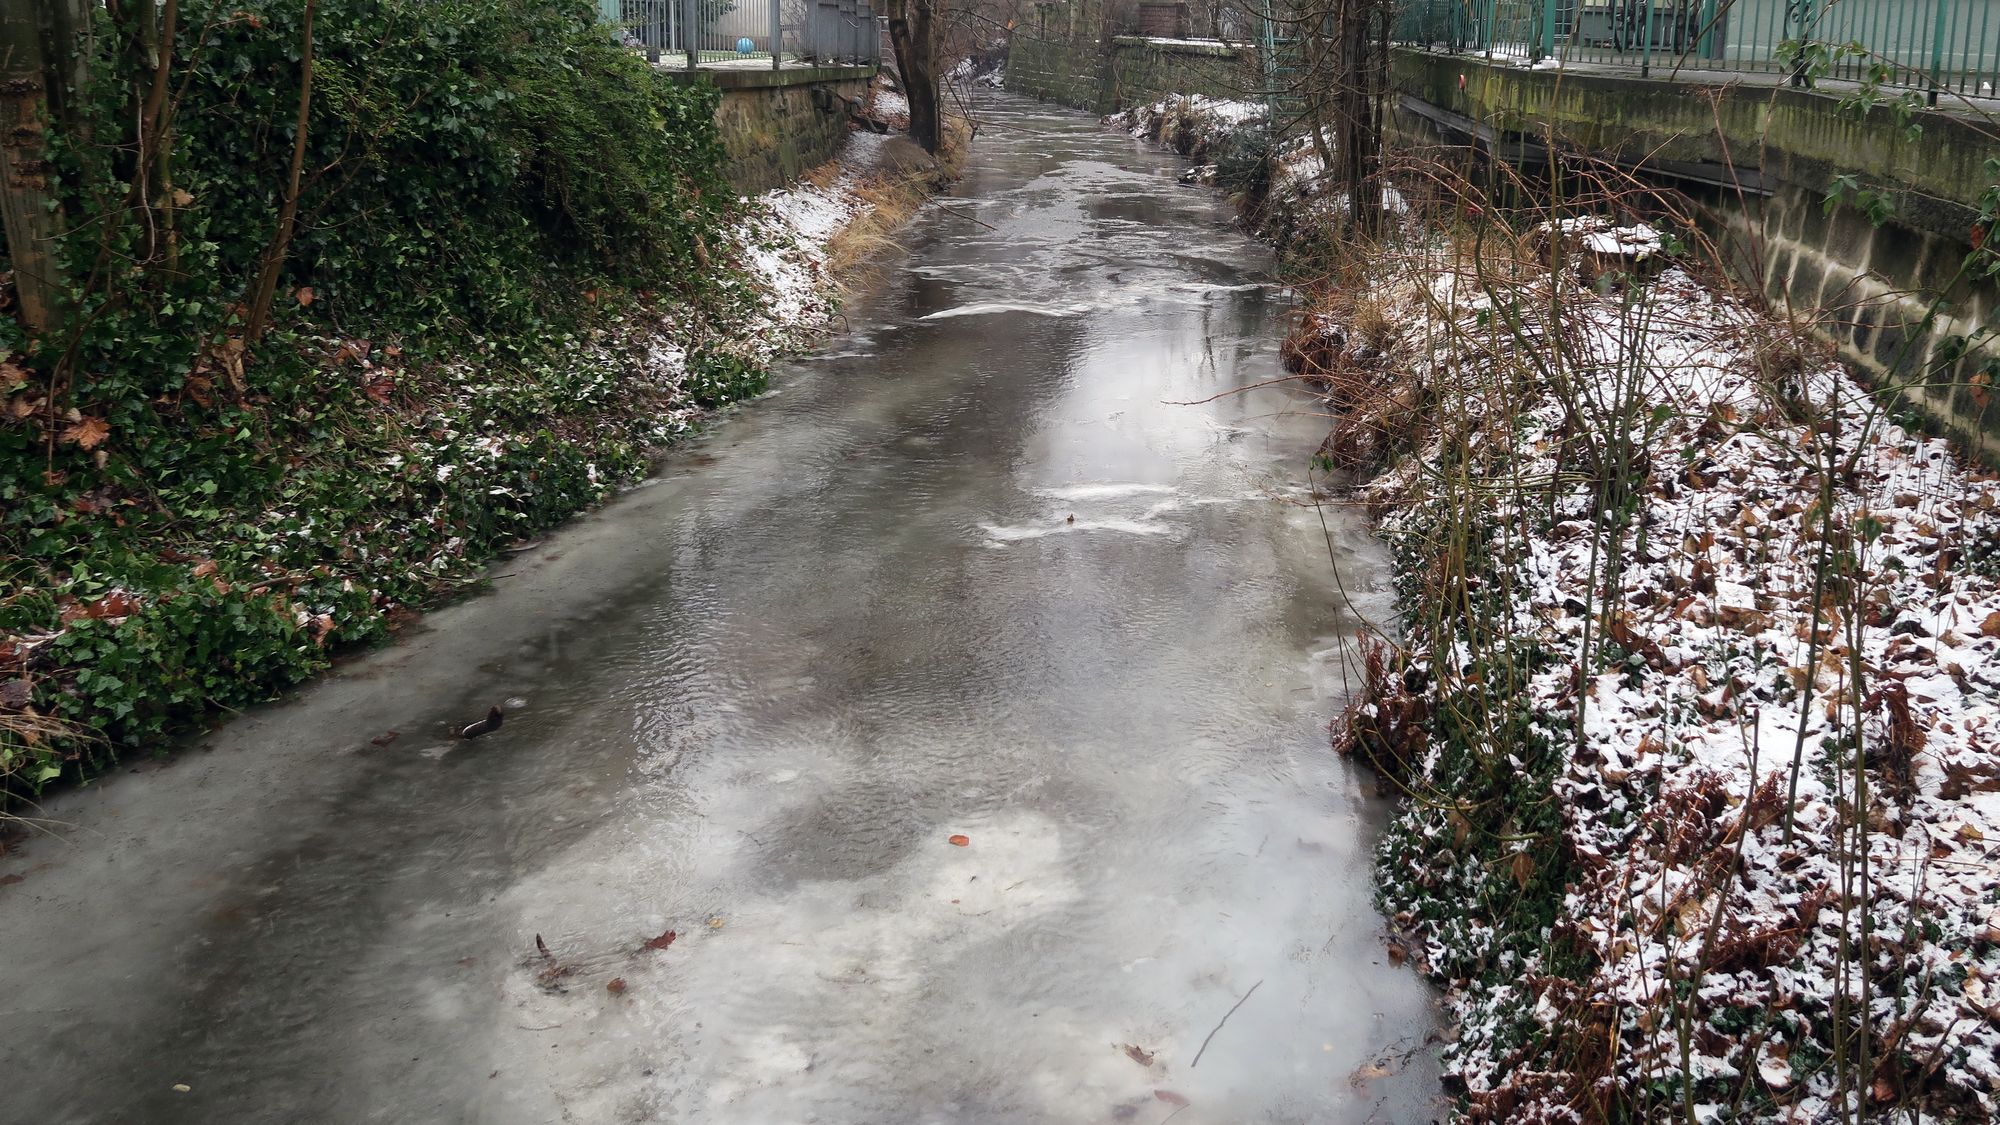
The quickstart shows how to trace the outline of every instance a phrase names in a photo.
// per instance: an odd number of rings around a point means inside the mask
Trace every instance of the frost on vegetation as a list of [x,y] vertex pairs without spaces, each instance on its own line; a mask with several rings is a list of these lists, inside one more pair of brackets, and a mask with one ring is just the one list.
[[1008,43],[1004,38],[989,43],[985,49],[977,51],[955,64],[945,75],[947,83],[957,86],[971,86],[998,89],[1003,87],[1005,82]]
[[[1481,1120],[1570,1121],[1584,1104],[1679,1114],[1687,1075],[1703,1120],[1833,1120],[1842,1096],[1970,1120],[2000,1111],[2000,483],[1936,439],[1903,425],[1850,375],[1678,265],[1604,285],[1567,254],[1477,270],[1454,250],[1378,278],[1405,419],[1401,458],[1363,489],[1396,549],[1413,635],[1399,661],[1376,655],[1370,696],[1348,719],[1349,744],[1375,752],[1395,742],[1415,792],[1384,843],[1382,900],[1447,991],[1461,1033],[1447,1063]],[[1538,231],[1541,239],[1629,265],[1659,257],[1664,241],[1652,228],[1581,219]],[[1854,1070],[1865,1019],[1870,1069]]]
[[1220,99],[1198,94],[1172,95],[1152,103],[1140,105],[1105,118],[1106,125],[1123,129],[1132,135],[1157,141],[1170,140],[1175,136],[1191,136],[1211,147],[1252,123],[1268,121],[1268,108],[1260,103],[1241,100]]
[[[1348,202],[1330,183],[1324,161],[1306,135],[1274,139],[1269,132],[1270,111],[1264,103],[1187,94],[1175,95],[1108,116],[1104,124],[1167,146],[1197,163],[1183,179],[1243,193],[1257,214],[1258,226],[1282,244],[1343,214]],[[1383,205],[1390,214],[1407,214],[1408,207],[1394,187],[1385,187]]]

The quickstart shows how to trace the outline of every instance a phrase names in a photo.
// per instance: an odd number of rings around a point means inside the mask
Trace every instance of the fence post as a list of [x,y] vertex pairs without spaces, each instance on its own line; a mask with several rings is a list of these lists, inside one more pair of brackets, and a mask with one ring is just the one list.
[[1639,31],[1646,36],[1646,46],[1642,46],[1638,55],[1638,77],[1643,78],[1652,78],[1652,15],[1656,11],[1653,0],[1646,0],[1646,26]]
[[1810,63],[1808,55],[1815,23],[1814,12],[1815,5],[1814,0],[1789,0],[1786,13],[1788,24],[1796,21],[1797,31],[1798,53],[1790,83],[1796,87],[1809,87],[1811,83],[1809,71]]
[[1493,42],[1493,31],[1497,18],[1497,6],[1498,0],[1488,0],[1485,9],[1484,19],[1479,32],[1479,48],[1490,61]]
[[769,35],[769,49],[771,56],[771,66],[774,71],[782,69],[781,59],[782,55],[782,32],[780,7],[782,0],[770,0]]
[[1535,49],[1532,53],[1533,60],[1538,61],[1554,53],[1554,47],[1558,0],[1543,0],[1541,21],[1537,33]]
[[1936,13],[1934,22],[1931,58],[1931,82],[1927,97],[1927,104],[1934,109],[1938,103],[1939,91],[1944,81],[1943,75],[1945,44],[1949,23],[1948,17],[1949,0],[1936,0]]
[[1268,127],[1274,132],[1279,129],[1276,54],[1276,41],[1272,0],[1263,0],[1259,20],[1259,53],[1264,82],[1264,99],[1266,107]]
[[686,54],[686,68],[691,72],[699,66],[700,27],[700,0],[685,0],[683,20],[683,47]]

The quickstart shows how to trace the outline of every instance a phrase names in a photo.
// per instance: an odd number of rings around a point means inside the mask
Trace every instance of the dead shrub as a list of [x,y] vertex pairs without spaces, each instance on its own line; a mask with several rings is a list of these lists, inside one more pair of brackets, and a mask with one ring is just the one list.
[[1407,778],[1415,761],[1423,754],[1428,742],[1429,704],[1410,687],[1411,671],[1402,652],[1384,639],[1365,635],[1359,641],[1363,670],[1363,688],[1332,728],[1334,750],[1345,756],[1359,756],[1385,777],[1399,781]]

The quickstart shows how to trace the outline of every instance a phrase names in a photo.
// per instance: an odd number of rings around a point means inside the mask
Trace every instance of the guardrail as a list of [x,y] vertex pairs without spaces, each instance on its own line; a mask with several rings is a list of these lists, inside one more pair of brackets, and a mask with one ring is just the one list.
[[699,67],[782,67],[805,65],[877,64],[880,57],[880,29],[870,0],[599,0],[600,16],[635,49],[643,50],[655,65],[691,69]]
[[1402,0],[1393,38],[1406,45],[1538,62],[1545,60],[1635,69],[1645,76],[1677,76],[1685,72],[1773,73],[1803,85],[1813,78],[1802,60],[1820,51],[1780,51],[1783,44],[1810,44],[1825,50],[1826,78],[1861,81],[1878,65],[1887,67],[1886,85],[1929,92],[1933,103],[1940,92],[1991,98],[2000,87],[2000,0]]

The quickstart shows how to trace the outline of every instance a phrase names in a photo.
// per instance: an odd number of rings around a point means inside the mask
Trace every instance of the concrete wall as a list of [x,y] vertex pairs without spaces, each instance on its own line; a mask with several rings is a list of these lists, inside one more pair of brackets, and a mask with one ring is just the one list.
[[[1741,278],[1761,285],[1774,304],[1824,312],[1817,327],[1856,369],[1906,394],[1989,459],[2000,458],[2000,397],[1972,383],[1979,373],[2000,374],[2000,349],[1990,342],[1961,356],[1957,345],[2000,307],[2000,285],[1968,283],[1959,276],[1983,194],[1994,182],[1983,166],[2000,148],[1968,121],[1939,112],[1919,114],[1924,129],[1914,137],[1884,109],[1857,117],[1841,112],[1837,98],[1802,90],[1722,86],[1509,67],[1469,58],[1398,50],[1391,75],[1399,98],[1392,127],[1398,142],[1471,144],[1500,158],[1536,164],[1546,160],[1545,141],[1616,160],[1706,203]],[[1878,228],[1853,206],[1824,210],[1827,195],[1841,174],[1892,197],[1895,217]]]
[[1254,49],[1196,41],[1151,39],[1133,36],[1098,38],[1086,24],[1078,35],[1043,38],[1017,31],[1011,42],[1005,84],[1010,90],[1105,115],[1173,94],[1195,94],[1238,99],[1260,97],[1262,78]]
[[728,160],[726,174],[732,186],[746,194],[785,186],[806,170],[833,158],[848,129],[846,113],[834,96],[863,98],[876,70],[870,66],[779,69],[706,69],[681,80],[712,82],[723,90],[716,121]]

